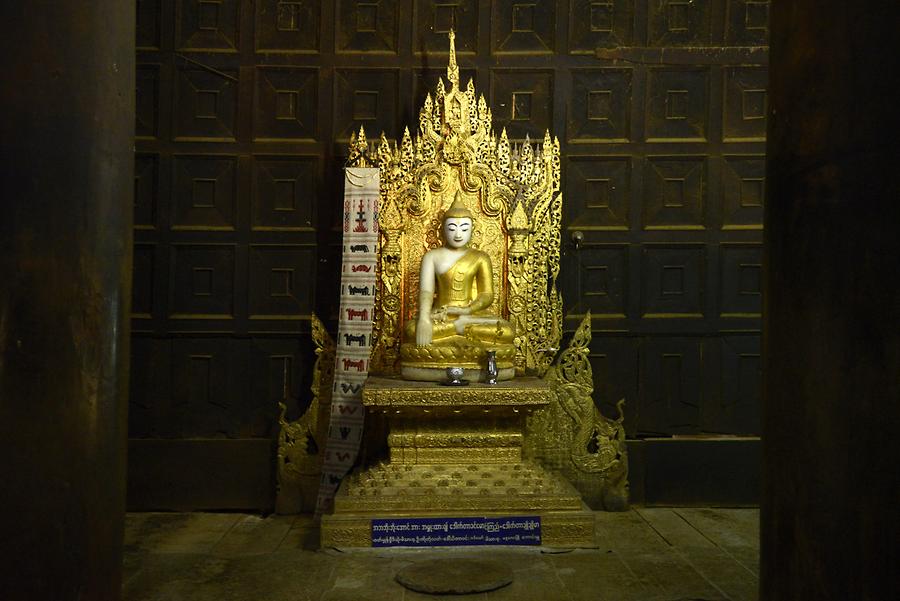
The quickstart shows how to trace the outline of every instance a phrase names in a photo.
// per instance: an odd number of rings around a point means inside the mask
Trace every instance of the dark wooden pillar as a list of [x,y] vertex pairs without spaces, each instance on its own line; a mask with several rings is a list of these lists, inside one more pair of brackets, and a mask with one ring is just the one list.
[[896,85],[900,66],[897,49],[900,14],[896,1],[786,0],[772,2],[766,234],[764,458],[763,477],[761,595],[765,601],[856,601],[898,599],[898,542],[900,403],[900,145],[900,94]]
[[3,85],[0,94],[0,195],[0,489],[0,600],[105,601],[119,599],[123,537],[133,177],[134,69],[134,2],[118,0],[8,0],[0,10]]

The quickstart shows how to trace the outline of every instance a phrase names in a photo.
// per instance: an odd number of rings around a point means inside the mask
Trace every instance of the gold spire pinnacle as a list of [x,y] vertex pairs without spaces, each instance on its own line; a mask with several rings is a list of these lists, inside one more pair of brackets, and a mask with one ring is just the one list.
[[456,61],[455,38],[455,32],[451,29],[449,33],[450,49],[449,62],[447,70],[447,77],[451,84],[451,89],[459,89],[459,68]]
[[454,218],[466,218],[473,219],[472,212],[468,209],[463,201],[462,201],[460,192],[457,190],[454,200],[447,210],[444,212],[443,219]]

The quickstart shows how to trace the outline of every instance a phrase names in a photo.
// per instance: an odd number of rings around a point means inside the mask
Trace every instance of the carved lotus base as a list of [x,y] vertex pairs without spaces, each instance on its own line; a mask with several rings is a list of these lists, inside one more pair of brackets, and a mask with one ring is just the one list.
[[400,369],[402,377],[407,380],[436,382],[446,380],[446,367],[462,367],[465,371],[464,379],[475,382],[485,381],[486,350],[495,350],[499,381],[509,380],[515,377],[514,357],[516,352],[514,345],[485,345],[461,336],[454,336],[435,344],[422,346],[411,343],[403,343],[400,348]]
[[[400,374],[404,379],[412,381],[433,382],[438,382],[447,380],[446,371],[446,367],[425,367],[414,365],[401,364]],[[463,379],[470,382],[484,382],[486,379],[485,371],[479,368],[460,365],[465,369]],[[515,368],[505,368],[498,370],[498,381],[508,381],[515,377]]]

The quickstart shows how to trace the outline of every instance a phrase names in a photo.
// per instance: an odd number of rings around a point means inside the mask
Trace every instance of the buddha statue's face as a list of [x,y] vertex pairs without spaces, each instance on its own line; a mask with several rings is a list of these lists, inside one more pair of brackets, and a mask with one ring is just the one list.
[[457,249],[467,246],[471,238],[473,226],[472,219],[467,217],[462,217],[458,218],[448,218],[443,221],[443,233],[446,244],[451,248]]

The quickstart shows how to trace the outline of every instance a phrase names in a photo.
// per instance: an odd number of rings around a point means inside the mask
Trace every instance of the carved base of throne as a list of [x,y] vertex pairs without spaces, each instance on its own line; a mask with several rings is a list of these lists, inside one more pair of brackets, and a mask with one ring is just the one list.
[[521,378],[494,385],[475,384],[462,388],[450,388],[429,383],[370,377],[363,389],[363,401],[368,411],[382,413],[388,420],[390,431],[388,438],[389,460],[358,471],[345,478],[335,498],[333,514],[322,517],[321,542],[324,547],[367,547],[372,545],[371,520],[381,518],[418,517],[440,517],[451,518],[501,516],[540,516],[543,546],[594,547],[594,518],[573,486],[560,475],[522,457],[524,417],[549,405],[555,394],[547,382],[534,378]]
[[411,343],[402,344],[400,350],[400,367],[401,375],[404,379],[414,381],[437,382],[446,380],[446,368],[450,366],[463,368],[465,372],[464,379],[474,382],[485,382],[486,349],[495,350],[498,370],[498,381],[512,380],[515,376],[514,362],[516,349],[514,345],[494,345],[488,346],[473,341],[463,336],[453,336],[443,340],[444,344],[421,346]]
[[[445,367],[426,367],[415,365],[401,365],[401,374],[404,379],[413,381],[436,382],[446,381],[447,377]],[[486,378],[485,370],[475,366],[467,366],[465,364],[458,366],[464,368],[464,372],[463,379],[472,382],[484,382]],[[498,381],[505,381],[512,380],[515,376],[515,367],[498,369]]]

